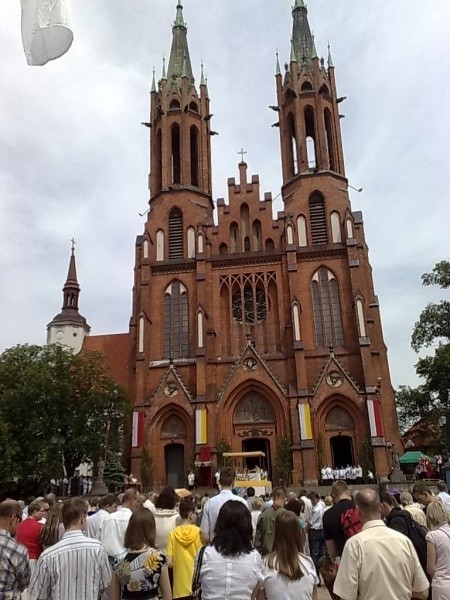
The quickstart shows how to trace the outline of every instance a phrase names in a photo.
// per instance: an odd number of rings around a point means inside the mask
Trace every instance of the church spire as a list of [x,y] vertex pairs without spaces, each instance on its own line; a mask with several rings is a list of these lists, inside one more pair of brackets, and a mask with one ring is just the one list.
[[177,4],[177,9],[176,18],[172,29],[173,35],[171,51],[169,61],[167,76],[169,83],[173,81],[179,81],[184,73],[188,78],[193,85],[194,81],[187,40],[187,27],[183,17],[183,8],[181,4]]
[[293,17],[292,43],[298,64],[309,63],[315,55],[317,55],[307,16],[307,8],[303,0],[296,0],[292,13]]
[[57,343],[71,347],[75,353],[80,351],[84,337],[89,334],[90,328],[85,319],[79,312],[78,307],[80,288],[77,277],[75,254],[75,240],[72,239],[71,253],[66,281],[63,287],[63,304],[61,312],[47,325],[47,343]]

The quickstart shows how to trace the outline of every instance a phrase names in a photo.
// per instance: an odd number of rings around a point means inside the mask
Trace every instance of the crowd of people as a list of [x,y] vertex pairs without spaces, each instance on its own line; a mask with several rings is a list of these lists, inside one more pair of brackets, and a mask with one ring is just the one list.
[[321,472],[321,481],[322,485],[331,485],[334,481],[343,480],[348,483],[361,485],[360,484],[366,483],[370,484],[375,483],[375,477],[373,473],[369,468],[364,475],[361,465],[348,465],[346,466],[335,467],[327,466],[322,467]]
[[234,491],[235,473],[229,466],[220,471],[219,494],[192,495],[181,500],[171,486],[142,496],[137,488],[128,488],[123,494],[102,496],[90,507],[82,497],[71,497],[60,503],[52,493],[26,504],[8,498],[0,503],[0,598],[7,600],[118,600],[181,599],[196,598],[200,588],[203,600],[316,600],[318,586],[324,585],[332,599],[401,600],[417,599],[450,600],[450,497],[444,482],[438,482],[438,493],[434,494],[423,481],[417,482],[412,491],[393,495],[366,488],[353,497],[347,481],[340,479],[333,482],[330,496],[322,499],[316,491],[287,492],[283,487],[276,487],[270,495],[256,496],[254,488],[248,488],[245,498]]

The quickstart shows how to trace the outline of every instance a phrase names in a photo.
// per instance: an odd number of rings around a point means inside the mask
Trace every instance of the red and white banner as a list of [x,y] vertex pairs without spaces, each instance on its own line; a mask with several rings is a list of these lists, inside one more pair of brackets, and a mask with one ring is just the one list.
[[144,411],[133,411],[132,430],[132,447],[142,447],[144,426]]
[[367,406],[369,418],[370,429],[370,433],[371,437],[384,437],[381,412],[381,406],[378,398],[373,400],[367,400]]

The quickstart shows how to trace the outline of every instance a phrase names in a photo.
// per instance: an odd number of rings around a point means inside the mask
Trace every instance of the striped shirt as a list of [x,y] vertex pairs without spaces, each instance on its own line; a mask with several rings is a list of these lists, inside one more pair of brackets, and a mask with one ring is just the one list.
[[29,600],[98,600],[99,592],[108,587],[111,579],[111,573],[106,552],[101,542],[85,537],[80,530],[73,530],[65,533],[61,541],[52,546],[43,552],[37,562],[36,568],[32,576],[29,591]]
[[21,596],[20,593],[28,586],[30,578],[30,569],[27,549],[12,538],[7,530],[0,529],[0,598],[3,600],[20,600]]

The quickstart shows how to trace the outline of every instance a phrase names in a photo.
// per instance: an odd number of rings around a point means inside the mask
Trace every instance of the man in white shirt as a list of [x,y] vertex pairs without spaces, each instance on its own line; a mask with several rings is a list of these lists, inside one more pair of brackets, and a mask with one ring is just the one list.
[[159,495],[155,492],[152,491],[148,493],[147,498],[144,502],[143,504],[144,508],[146,508],[152,512],[153,513],[155,513],[155,505],[154,503],[158,496]]
[[102,592],[109,585],[111,578],[111,572],[108,562],[108,557],[102,544],[97,540],[90,539],[83,535],[86,523],[87,504],[82,498],[72,498],[64,502],[62,516],[65,532],[61,540],[44,551],[39,558],[28,591],[30,600],[51,600],[55,599],[74,600],[97,600]]
[[405,535],[387,527],[381,519],[381,506],[378,494],[373,489],[363,489],[356,497],[355,502],[359,510],[363,528],[361,532],[349,538],[345,544],[335,582],[333,591],[342,600],[356,600],[360,598],[367,600],[408,600],[412,599],[427,600],[429,584],[412,543]]
[[120,500],[113,494],[108,494],[108,495],[101,497],[98,503],[99,510],[95,514],[88,516],[87,521],[86,533],[88,537],[99,540],[101,524],[108,515],[116,512]]
[[317,564],[319,560],[326,552],[326,547],[323,529],[323,516],[325,508],[325,505],[317,492],[314,491],[309,493],[309,498],[312,504],[312,509],[310,517],[307,523],[308,539],[311,559],[312,559],[318,573]]
[[450,496],[448,493],[447,486],[445,482],[443,481],[438,481],[436,485],[438,492],[437,496],[439,497],[444,505],[448,512],[450,512]]
[[109,557],[113,558],[123,551],[124,547],[124,541],[125,533],[131,515],[140,505],[139,491],[135,488],[129,488],[123,495],[122,504],[116,511],[105,517],[100,526],[100,540],[103,544]]
[[220,489],[220,493],[214,496],[207,501],[203,509],[202,519],[200,527],[202,543],[206,546],[214,537],[215,526],[220,509],[225,502],[232,500],[241,502],[248,508],[245,500],[239,496],[232,493],[232,488],[235,478],[235,472],[233,468],[229,467],[223,467],[220,472],[220,478],[219,483]]
[[308,497],[308,493],[306,489],[301,489],[299,493],[299,498],[304,502],[305,508],[304,513],[304,517],[305,523],[308,523],[310,519],[313,507],[310,498]]

